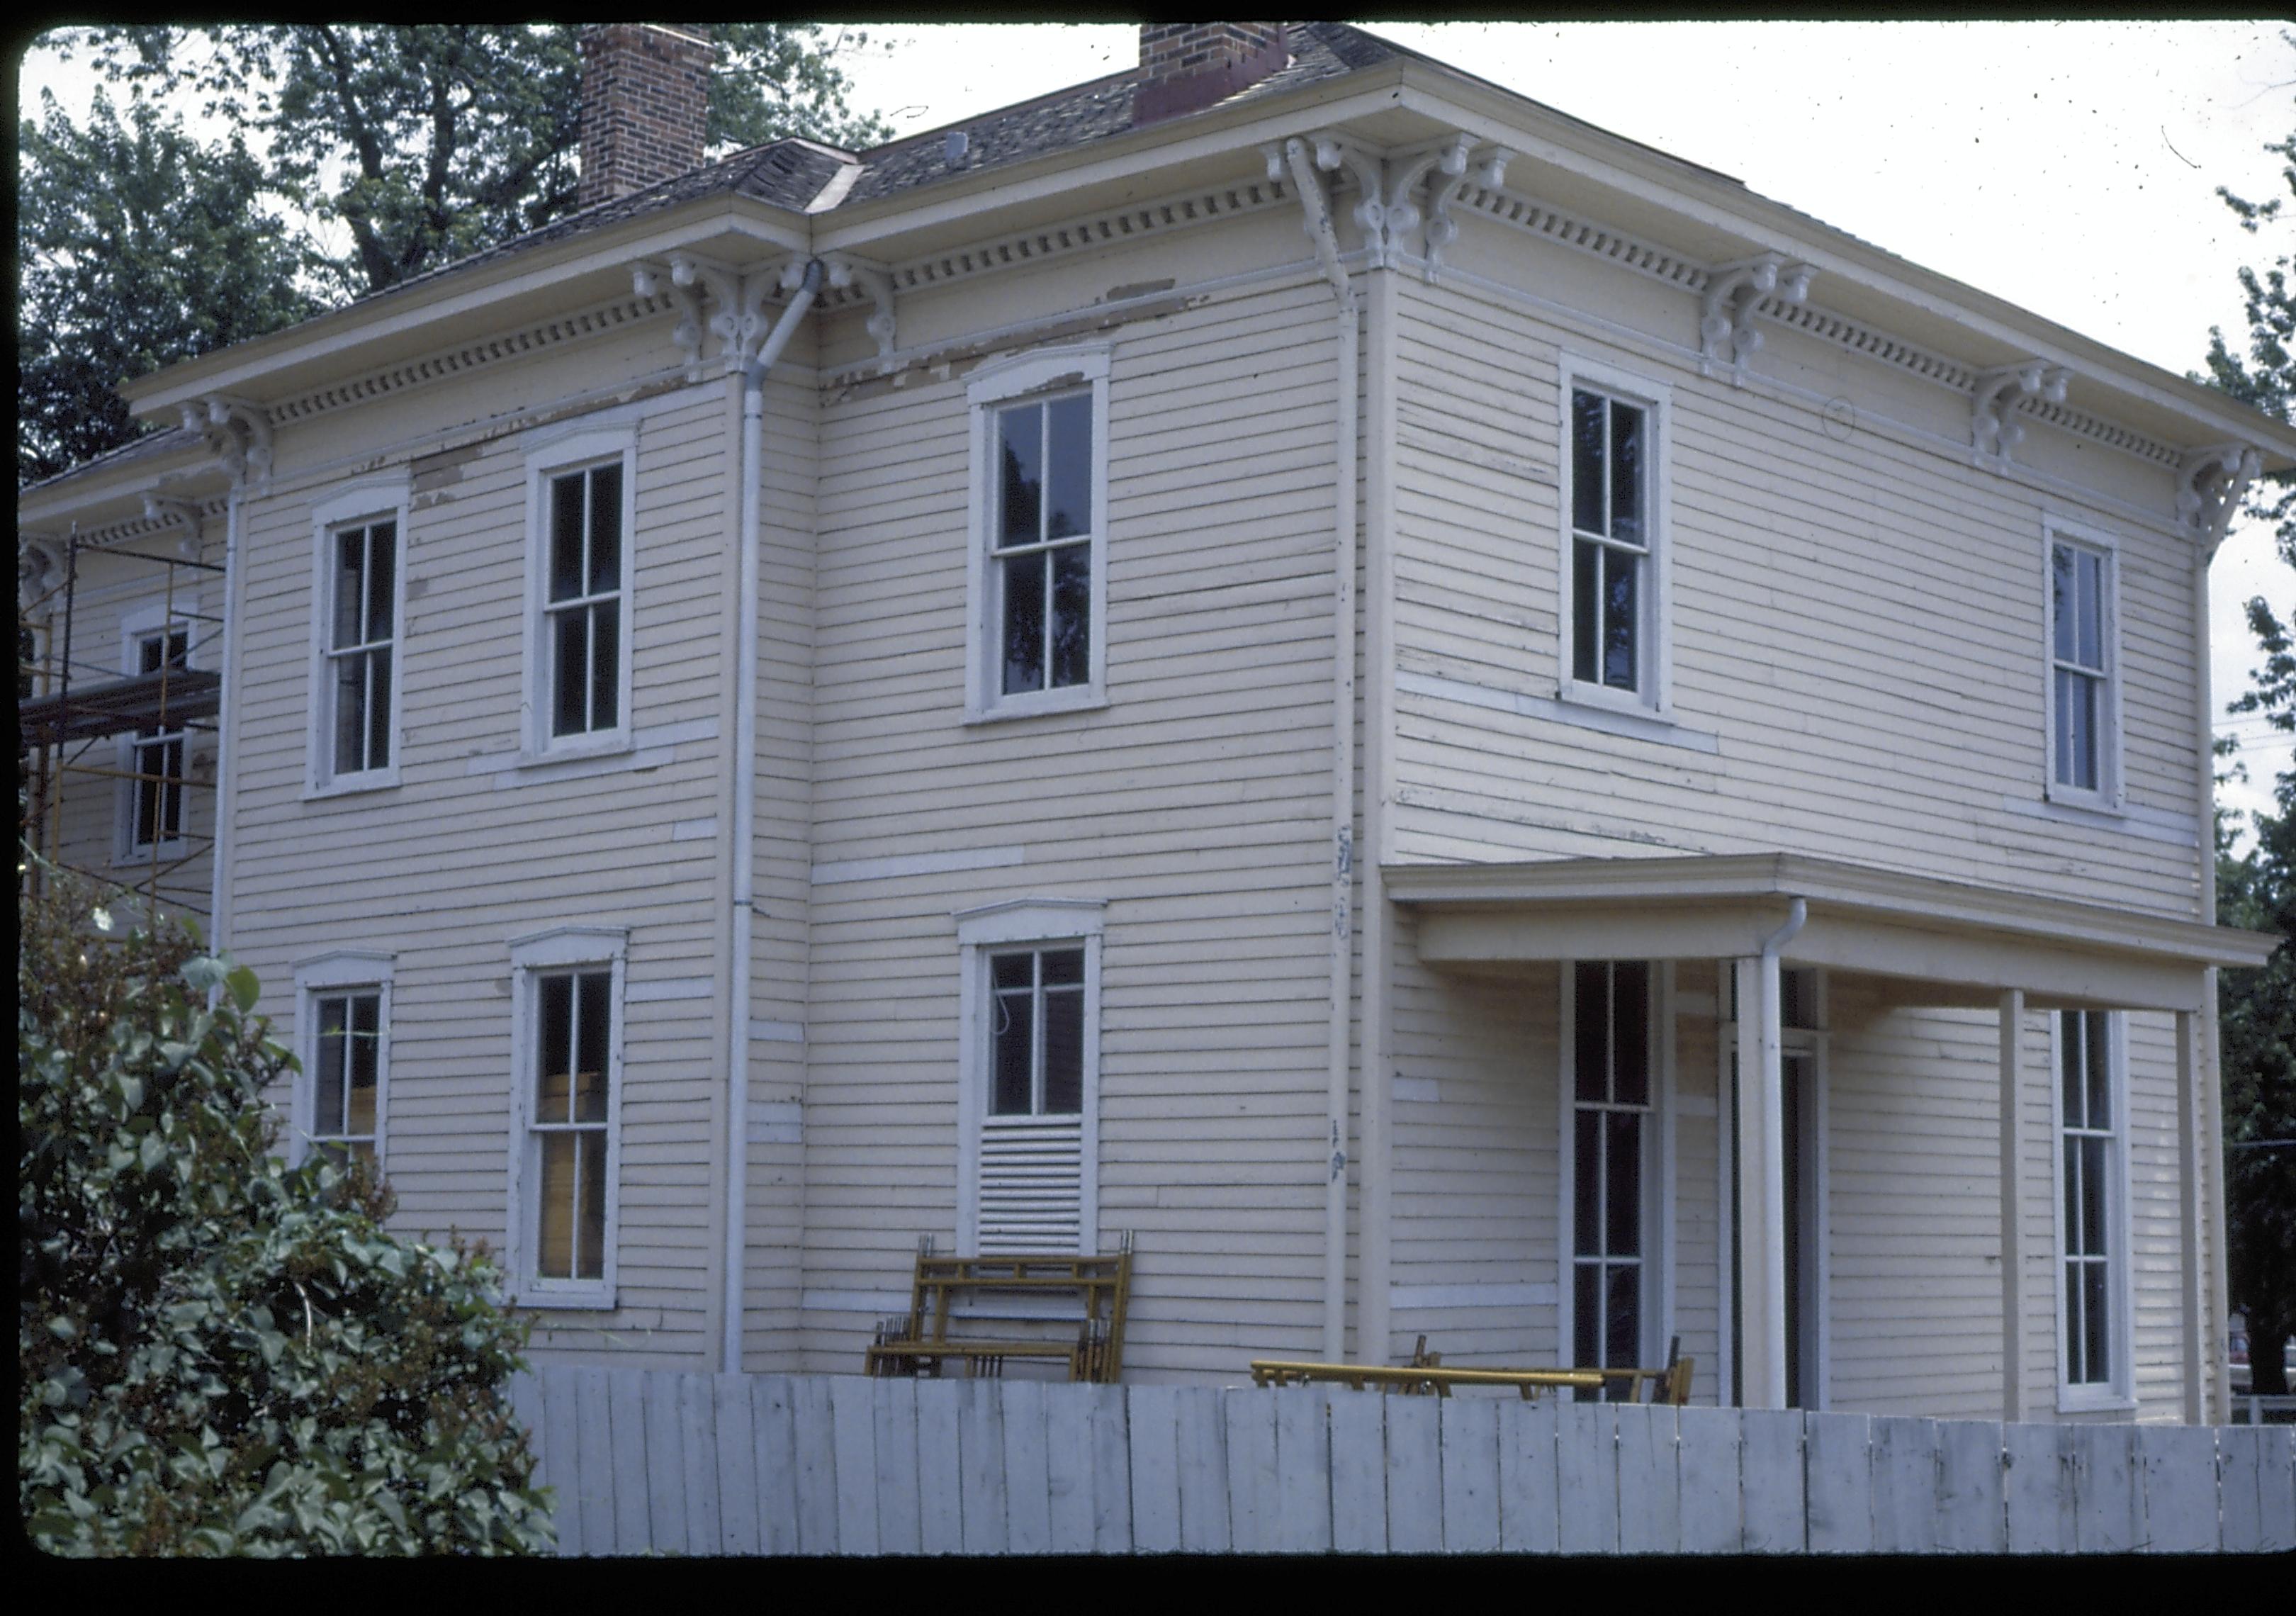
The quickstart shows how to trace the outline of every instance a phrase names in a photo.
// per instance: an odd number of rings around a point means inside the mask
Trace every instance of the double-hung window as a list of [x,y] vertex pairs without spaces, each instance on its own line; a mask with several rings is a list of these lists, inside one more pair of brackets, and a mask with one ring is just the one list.
[[1668,397],[1666,389],[1565,358],[1563,370],[1562,691],[1564,697],[1630,707],[1660,708],[1664,705],[1668,623],[1663,420]]
[[[122,743],[121,853],[127,858],[174,852],[184,832],[184,790],[187,732],[180,724],[161,723],[144,726]],[[188,669],[191,633],[186,623],[165,621],[156,611],[131,621],[126,632],[126,671],[133,677],[148,678]]]
[[2051,796],[2078,803],[2111,806],[2117,797],[2118,707],[2115,683],[2114,567],[2110,548],[2053,530],[2049,539],[2049,727]]
[[2120,1017],[2109,1012],[2060,1011],[2055,1026],[2059,1276],[2060,1406],[2123,1406],[2130,1394],[2127,1350],[2128,1296],[2125,1070]]
[[634,589],[635,431],[625,430],[589,433],[538,448],[529,455],[532,529],[528,692],[529,753],[586,751],[619,747],[628,742]]
[[626,933],[617,930],[570,927],[518,940],[512,944],[513,995],[517,1018],[513,1046],[514,1103],[512,1247],[517,1300],[524,1305],[607,1308],[614,1306],[619,1164],[619,1113],[622,1082],[621,1013]]
[[1035,900],[992,906],[959,916],[967,1045],[960,1066],[964,1127],[959,1240],[962,1248],[982,1254],[1049,1250],[1096,1251],[1099,904]]
[[1634,1366],[1647,1362],[1655,1305],[1658,1057],[1653,968],[1648,962],[1578,962],[1566,968],[1565,1014],[1566,1221],[1569,1256],[1565,1267],[1564,1315],[1570,1362],[1578,1366]]
[[298,1153],[324,1153],[341,1161],[356,1158],[381,1166],[386,1144],[390,1011],[392,959],[390,955],[356,950],[336,953],[296,967],[301,1067],[293,1099],[293,1125]]
[[316,793],[366,789],[398,783],[397,715],[399,687],[402,554],[408,484],[404,477],[365,483],[342,490],[314,510],[316,580],[314,600],[313,730],[308,790]]
[[973,545],[968,576],[972,611],[967,698],[970,718],[1004,717],[1098,704],[1103,698],[1107,536],[1106,446],[1108,352],[1096,349],[1055,349],[977,372],[967,390],[974,418]]

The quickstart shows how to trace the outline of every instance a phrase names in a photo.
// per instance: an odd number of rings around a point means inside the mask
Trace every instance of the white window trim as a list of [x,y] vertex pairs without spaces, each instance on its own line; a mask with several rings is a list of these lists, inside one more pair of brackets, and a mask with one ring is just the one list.
[[[313,554],[307,765],[304,800],[393,787],[399,783],[404,727],[402,693],[406,646],[406,601],[412,480],[403,472],[348,484],[311,508]],[[390,761],[384,767],[337,775],[332,771],[332,712],[327,668],[333,588],[332,540],[337,530],[387,519],[395,521],[397,537],[393,577]]]
[[[1106,706],[1107,579],[1111,514],[1108,499],[1110,344],[1095,343],[1040,349],[981,366],[967,381],[970,453],[967,580],[967,660],[964,722],[978,723]],[[1035,394],[1071,391],[1083,385],[1091,390],[1093,419],[1091,484],[1095,521],[1090,545],[1092,630],[1087,681],[1082,685],[1009,695],[1001,692],[1001,650],[989,529],[995,497],[993,435],[996,409]]]
[[394,953],[346,948],[297,964],[294,969],[297,1011],[297,1048],[301,1067],[294,1084],[290,1111],[294,1163],[307,1160],[315,1141],[317,1022],[314,1002],[319,997],[372,988],[379,996],[374,1164],[379,1171],[384,1168],[387,1153]]
[[2108,1334],[2112,1372],[2108,1383],[2075,1385],[2067,1381],[2069,1301],[2066,1292],[2063,1147],[2062,1011],[2049,1014],[2049,1059],[2051,1186],[2053,1244],[2050,1253],[2053,1281],[2056,1401],[2059,1413],[2126,1412],[2138,1407],[2133,1380],[2133,1218],[2129,1191],[2132,1122],[2129,1108],[2128,1014],[2110,1011],[2108,1079],[2116,1126],[2113,1145],[2108,1153],[2112,1178],[2107,1223],[2117,1245],[2109,1287],[2114,1312]]
[[1101,962],[1105,900],[1029,898],[999,902],[956,913],[961,969],[957,1203],[955,1235],[960,1253],[978,1251],[980,1153],[989,1076],[987,1059],[988,956],[998,949],[1080,945],[1084,952],[1084,1048],[1080,1100],[1079,1251],[1087,1256],[1098,1252],[1099,1087],[1101,1028]]
[[[633,693],[640,546],[636,516],[638,422],[562,434],[533,443],[526,452],[528,555],[525,610],[521,766],[626,751],[634,746]],[[622,573],[617,726],[570,738],[551,735],[551,672],[545,624],[549,569],[549,484],[552,477],[619,460],[622,469]]]
[[[619,1228],[622,1151],[621,1113],[625,1079],[627,929],[570,924],[511,939],[512,1005],[512,1125],[505,1239],[507,1293],[514,1304],[529,1308],[611,1309],[617,1306]],[[543,972],[603,965],[611,967],[611,1031],[609,1052],[605,1231],[601,1277],[596,1280],[543,1279],[533,1275],[525,1195],[535,1175],[531,1165],[532,1063],[538,1046],[535,978]]]
[[[180,787],[179,835],[153,843],[135,842],[135,797],[139,782],[125,776],[116,782],[113,833],[114,866],[148,865],[155,857],[163,862],[182,857],[188,850],[193,800],[191,782],[197,731],[182,729],[184,783]],[[162,602],[138,606],[123,614],[119,621],[121,668],[123,677],[138,677],[138,652],[141,637],[164,628],[181,628],[186,638],[186,667],[200,668],[199,619],[189,614],[196,603],[170,616],[168,603]],[[135,773],[135,751],[141,738],[131,733],[119,737],[116,744],[116,765],[124,775]]]
[[[2124,675],[2120,598],[2122,565],[2121,546],[2112,533],[2050,514],[2043,521],[2041,550],[2042,614],[2040,648],[2045,716],[2044,800],[2053,803],[2116,815],[2125,813],[2123,741]],[[2060,539],[2104,556],[2102,638],[2105,659],[2099,756],[2100,788],[2093,791],[2060,783],[2054,774],[2059,729],[2055,673],[2053,563],[2054,548]]]
[[[1664,961],[1649,960],[1651,1021],[1650,1126],[1644,1129],[1644,1193],[1643,1338],[1638,1346],[1640,1366],[1657,1366],[1673,1327],[1673,1250],[1676,1087],[1672,971]],[[1581,961],[1567,960],[1560,963],[1557,1067],[1557,1363],[1571,1366],[1575,1352],[1575,1087],[1576,967]]]
[[[1560,358],[1557,537],[1558,700],[1644,716],[1672,717],[1672,665],[1671,557],[1676,546],[1671,511],[1672,389],[1670,384],[1614,368],[1564,349]],[[1576,679],[1573,611],[1573,475],[1571,394],[1580,385],[1623,398],[1647,410],[1648,543],[1649,577],[1643,609],[1645,656],[1642,659],[1643,688],[1631,693]]]

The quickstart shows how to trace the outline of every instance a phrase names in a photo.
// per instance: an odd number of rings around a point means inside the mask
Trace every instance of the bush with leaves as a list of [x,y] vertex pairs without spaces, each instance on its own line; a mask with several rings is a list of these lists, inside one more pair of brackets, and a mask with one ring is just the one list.
[[45,868],[21,906],[20,938],[20,1496],[28,1538],[41,1549],[68,1554],[544,1553],[554,1544],[545,1496],[532,1485],[533,1457],[505,1403],[525,1328],[502,1310],[496,1270],[482,1251],[432,1249],[388,1234],[389,1193],[365,1167],[323,1158],[291,1170],[273,1152],[278,1128],[261,1091],[292,1063],[251,1013],[258,984],[175,926],[125,929],[86,886]]

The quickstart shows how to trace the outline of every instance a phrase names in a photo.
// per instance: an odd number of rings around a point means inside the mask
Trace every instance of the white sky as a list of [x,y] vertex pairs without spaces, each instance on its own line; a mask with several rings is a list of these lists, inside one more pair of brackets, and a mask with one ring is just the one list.
[[[2286,250],[2279,241],[2246,236],[2213,193],[2220,183],[2255,201],[2280,192],[2279,162],[2261,149],[2296,127],[2296,54],[2267,23],[2059,22],[1369,24],[1382,36],[1606,128],[1713,168],[1895,253],[2017,303],[2109,345],[2181,374],[2201,365],[2211,324],[2244,332],[2234,267]],[[882,111],[901,133],[928,129],[1135,64],[1137,29],[1128,24],[867,27],[867,47],[847,53],[857,104]],[[2254,652],[2238,603],[2263,593],[2284,616],[2296,608],[2296,577],[2272,557],[2267,529],[2238,525],[2212,567],[2213,677],[2220,702],[2244,689]],[[2267,803],[2261,783],[2287,763],[2290,743],[2247,720],[2238,729],[2257,782],[2225,793],[2234,807]],[[74,111],[86,106],[86,76],[35,53],[21,72],[22,105],[33,113],[44,82]]]

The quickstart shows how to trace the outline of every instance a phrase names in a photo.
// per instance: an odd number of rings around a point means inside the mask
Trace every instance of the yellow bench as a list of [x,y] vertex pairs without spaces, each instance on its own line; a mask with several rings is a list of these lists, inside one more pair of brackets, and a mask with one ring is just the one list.
[[[1131,1254],[1129,1237],[1112,1257],[1056,1252],[972,1257],[917,1256],[908,1314],[882,1321],[864,1360],[867,1374],[940,1376],[957,1364],[972,1377],[999,1377],[1008,1358],[1066,1363],[1070,1381],[1113,1383],[1120,1377]],[[1064,1299],[1074,1301],[1074,1310],[1049,1317],[1048,1323],[1076,1327],[1076,1335],[1023,1335],[1016,1326],[1047,1317],[1035,1311],[1013,1311],[1010,1304],[1023,1299]]]

